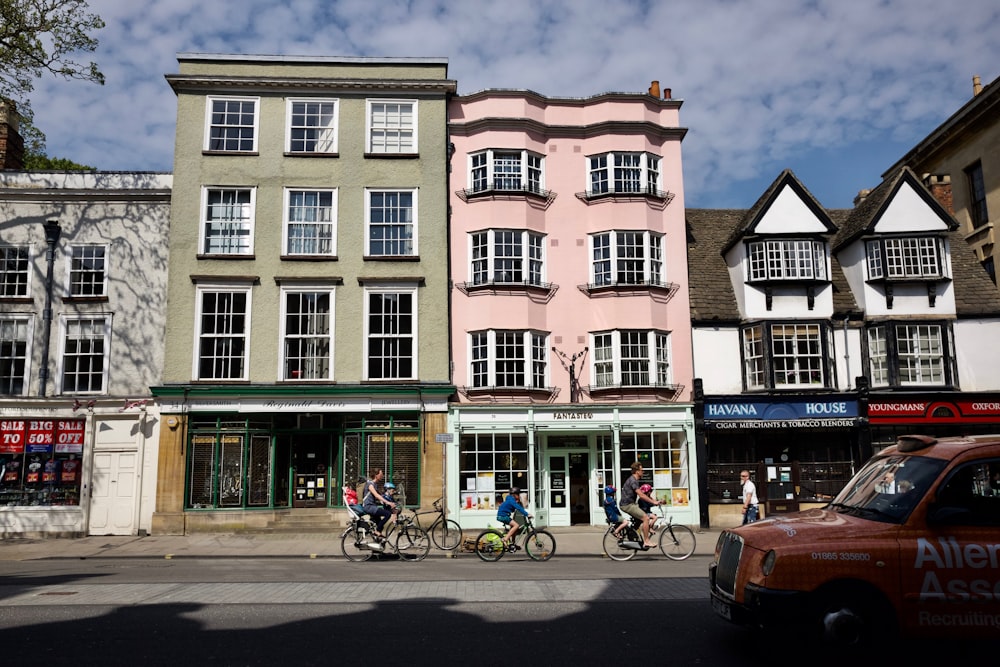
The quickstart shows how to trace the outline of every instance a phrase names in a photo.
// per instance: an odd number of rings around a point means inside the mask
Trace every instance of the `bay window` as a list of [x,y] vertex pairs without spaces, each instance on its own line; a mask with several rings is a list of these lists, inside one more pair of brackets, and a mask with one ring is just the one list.
[[744,377],[747,390],[778,389],[823,388],[830,386],[829,373],[826,361],[830,347],[829,333],[825,325],[809,323],[768,323],[750,326],[742,329]]
[[591,254],[591,286],[595,288],[617,286],[664,285],[663,266],[663,235],[653,232],[641,231],[620,231],[599,233],[590,236]]
[[544,283],[544,235],[523,230],[493,229],[470,233],[471,276],[473,285],[502,284],[540,286]]
[[652,330],[615,330],[591,334],[593,355],[592,372],[592,389],[599,389],[623,387],[663,387],[671,385],[669,333]]
[[485,330],[470,333],[469,339],[470,351],[470,383],[472,388],[516,388],[542,390],[548,386],[548,333],[526,330]]
[[940,386],[953,384],[952,361],[948,329],[941,323],[928,323],[885,322],[868,326],[866,333],[869,377],[873,387],[897,386],[934,385]]
[[750,281],[806,280],[827,280],[826,248],[824,242],[796,239],[782,239],[780,240],[752,241],[747,243],[748,261],[748,276]]

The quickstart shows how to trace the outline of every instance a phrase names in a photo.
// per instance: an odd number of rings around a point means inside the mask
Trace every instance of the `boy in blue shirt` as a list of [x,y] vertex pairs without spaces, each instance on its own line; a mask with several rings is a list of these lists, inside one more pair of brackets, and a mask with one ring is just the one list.
[[504,543],[509,543],[513,536],[518,530],[520,526],[514,518],[515,512],[518,512],[529,518],[533,518],[520,503],[520,489],[515,487],[511,489],[509,493],[497,510],[497,520],[504,524],[509,524],[509,529],[504,538]]

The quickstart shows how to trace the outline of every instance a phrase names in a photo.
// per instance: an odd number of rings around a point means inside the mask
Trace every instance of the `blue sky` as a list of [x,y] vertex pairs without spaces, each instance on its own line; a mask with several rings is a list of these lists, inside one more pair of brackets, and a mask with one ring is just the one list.
[[875,187],[886,169],[972,97],[972,75],[979,75],[984,85],[1000,77],[1000,4],[993,0],[962,0],[952,5],[936,0],[502,0],[91,0],[89,5],[108,25],[96,35],[101,45],[93,57],[107,77],[105,86],[53,79],[40,80],[32,97],[37,126],[48,136],[48,153],[107,170],[172,170],[176,100],[163,75],[177,71],[176,55],[183,52],[386,57],[446,57],[461,95],[488,88],[524,88],[549,96],[584,97],[609,91],[645,92],[654,79],[683,101],[680,124],[690,130],[683,143],[686,205],[704,208],[748,208],[783,169],[790,168],[826,208],[850,207],[857,190]]

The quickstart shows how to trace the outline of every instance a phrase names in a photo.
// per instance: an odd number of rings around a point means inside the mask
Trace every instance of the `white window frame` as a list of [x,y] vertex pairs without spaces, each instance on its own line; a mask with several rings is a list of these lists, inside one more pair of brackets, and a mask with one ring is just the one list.
[[[56,373],[58,380],[58,392],[62,394],[99,395],[108,393],[112,315],[103,313],[70,316],[66,315],[60,316],[60,332],[61,348]],[[100,378],[100,388],[82,389],[78,386],[70,387],[66,381],[66,373],[69,372],[67,360],[70,354],[69,345],[71,329],[84,322],[91,322],[95,329],[87,336],[75,335],[73,341],[100,341],[100,354],[89,353],[85,354],[72,353],[79,360],[101,357],[101,371],[75,372],[76,377]]]
[[[774,323],[769,325],[770,333],[770,356],[775,389],[797,389],[807,387],[821,388],[826,386],[826,367],[823,341],[824,329],[818,324],[796,323]],[[803,377],[810,377],[818,372],[819,382],[808,380],[802,381]]]
[[590,196],[621,194],[639,195],[644,194],[657,195],[663,191],[661,167],[662,156],[640,151],[612,151],[587,157],[587,191]]
[[[279,363],[277,378],[299,382],[328,381],[334,380],[335,341],[334,335],[335,325],[335,301],[336,291],[334,287],[297,285],[293,287],[282,287],[280,291]],[[329,301],[329,310],[327,314],[327,330],[326,334],[313,332],[289,334],[288,327],[289,314],[288,309],[288,297],[294,295],[325,295]],[[328,351],[325,356],[326,374],[321,374],[307,368],[298,370],[300,374],[296,376],[294,371],[286,372],[289,366],[287,344],[292,338],[302,340],[307,347],[312,340],[317,344],[324,339]],[[316,354],[311,357],[300,357],[306,366],[317,363],[324,358]],[[306,317],[316,313],[302,315]]]
[[939,237],[891,237],[869,240],[865,243],[869,278],[873,280],[886,278],[891,280],[910,279],[932,279],[945,277],[943,242]]
[[[475,193],[492,191],[509,192],[524,192],[541,193],[545,187],[544,155],[523,149],[491,149],[468,154],[467,160],[468,168],[468,186],[470,191]],[[518,156],[517,183],[513,182],[513,172],[503,172],[499,177],[497,167],[500,156],[514,156]],[[512,181],[507,184],[501,181]]]
[[[337,255],[338,213],[339,192],[337,188],[285,187],[283,195],[283,219],[282,242],[283,253],[288,256],[322,256],[333,257]],[[302,193],[316,195],[330,194],[331,203],[328,210],[321,206],[301,206],[296,210],[309,211],[315,211],[317,220],[292,220],[292,199],[293,193]],[[316,232],[312,237],[303,239],[297,242],[302,245],[315,244],[320,251],[325,239],[320,231],[323,226],[329,226],[329,250],[325,252],[296,252],[292,245],[292,237],[291,230],[293,225],[312,226]],[[325,220],[317,219],[324,217],[324,212],[329,219]]]
[[[419,313],[418,290],[416,285],[399,283],[390,285],[366,286],[364,290],[363,356],[363,379],[375,381],[392,381],[417,379],[418,369],[419,333],[418,311]],[[410,297],[411,311],[408,315],[410,319],[409,333],[395,332],[382,333],[379,338],[392,339],[409,339],[411,352],[409,356],[411,371],[409,375],[399,375],[379,377],[372,377],[370,372],[371,356],[370,344],[375,336],[372,332],[372,325],[371,298],[375,295],[406,295]],[[399,360],[406,359],[406,355],[396,353],[395,358]]]
[[[546,270],[545,235],[527,230],[519,229],[487,229],[468,233],[469,267],[469,282],[474,285],[504,284],[542,287],[546,280]],[[520,254],[498,255],[498,246],[515,248],[516,244],[520,246]],[[520,235],[520,239],[515,242],[512,238],[509,244],[504,237],[508,235]],[[485,245],[477,242],[478,237],[485,237]],[[503,264],[507,262],[510,266],[509,272]],[[519,273],[521,280],[513,279]]]
[[[549,332],[529,329],[488,329],[469,332],[467,339],[469,366],[468,385],[475,389],[505,389],[546,390],[550,385]],[[521,355],[500,358],[500,344],[520,346]],[[520,374],[521,382],[499,384],[498,378]],[[498,370],[502,363],[520,364],[520,370]]]
[[[371,155],[388,154],[418,154],[418,120],[419,108],[417,99],[367,99],[366,104],[366,145],[367,153]],[[410,111],[411,123],[407,125],[401,121],[399,123],[377,122],[376,118],[377,108],[388,105],[402,106],[410,105]],[[391,144],[396,148],[389,150],[389,140],[376,141],[375,135],[380,132],[384,133],[386,137],[391,133],[397,133],[397,140]],[[410,136],[409,141],[404,141],[400,138],[408,132]]]
[[[76,244],[70,246],[67,259],[68,263],[66,274],[66,294],[71,298],[108,297],[108,259],[110,255],[110,247],[103,244]],[[100,268],[77,266],[77,252],[86,252],[97,249],[103,251],[102,256],[94,264],[100,264]],[[78,288],[83,285],[93,285],[99,290],[91,294],[81,293]],[[80,280],[80,276],[99,276],[100,280],[84,281]],[[79,257],[81,264],[89,260],[94,261],[93,257]]]
[[889,359],[887,341],[888,331],[892,329],[887,324],[868,328],[867,333],[869,365],[869,378],[873,387],[884,387],[890,385]]
[[[20,379],[22,388],[20,393],[7,393],[6,379],[0,378],[0,395],[13,396],[26,396],[29,390],[32,367],[32,345],[33,339],[34,317],[24,315],[2,314],[0,318],[0,346],[15,345],[19,342],[24,344],[23,358],[12,355],[8,357],[9,363],[13,364],[15,359],[22,359],[24,366]],[[8,338],[6,337],[9,331],[12,335]]]
[[[14,250],[19,256],[15,258],[4,257],[0,259],[0,297],[7,298],[27,298],[31,292],[32,262],[32,249],[31,245],[9,244],[2,244],[0,247],[5,251],[5,255]],[[10,288],[15,288],[14,293],[10,293]],[[16,278],[23,277],[23,281]]]
[[[251,340],[252,290],[251,285],[235,284],[216,284],[206,283],[197,285],[196,292],[195,315],[195,324],[192,360],[192,377],[196,380],[249,380],[249,357]],[[246,306],[243,315],[244,322],[242,334],[206,334],[202,329],[202,320],[204,313],[204,299],[209,293],[234,295],[241,294],[245,295]],[[228,376],[218,377],[202,377],[200,371],[202,358],[201,351],[201,340],[213,338],[224,339],[241,339],[243,344],[243,352],[241,356],[228,355],[228,359],[240,359],[242,367],[242,373],[237,377]]]
[[[206,152],[221,153],[256,153],[258,149],[260,104],[260,98],[249,96],[206,96],[205,128],[203,148]],[[242,123],[221,123],[217,124],[213,122],[214,108],[215,102],[225,103],[229,102],[238,103],[253,103],[253,117],[252,128],[253,136],[250,148],[213,148],[212,131],[213,127],[228,128],[241,128],[252,127]],[[233,113],[228,109],[226,113]]]
[[[896,323],[893,331],[897,341],[896,350],[900,386],[932,385],[944,385],[947,381],[947,374],[945,366],[946,352],[946,342],[942,326],[938,324],[910,324]],[[908,349],[904,351],[904,341],[910,342]]]
[[747,389],[749,390],[766,388],[766,365],[763,324],[745,328],[742,333],[742,337],[744,368],[744,377]]
[[[663,256],[664,234],[645,230],[612,230],[590,234],[588,238],[590,257],[590,283],[596,287],[639,286],[665,286],[665,269]],[[641,272],[642,278],[634,282],[620,279],[629,275],[637,275]],[[630,238],[642,238],[641,248],[634,243],[625,243]],[[639,247],[642,252],[642,257],[638,257],[635,252],[629,251]],[[641,263],[641,267],[637,270],[636,263]]]
[[[339,119],[340,104],[337,98],[286,98],[285,151],[291,154],[317,155],[338,153],[339,130],[340,126]],[[292,125],[296,114],[294,110],[297,105],[318,105],[322,108],[312,111],[303,111],[303,115],[311,119],[321,119],[325,114],[322,105],[331,105],[332,109],[329,113],[329,123],[325,126],[319,124],[313,125],[307,123],[297,126]],[[306,143],[312,142],[316,145],[314,150],[295,150],[294,143]],[[300,130],[304,134],[302,138],[292,137],[296,130]],[[308,134],[316,134],[312,138]]]
[[[199,234],[199,248],[202,255],[225,256],[252,256],[254,251],[256,195],[257,187],[235,186],[202,186]],[[249,202],[220,203],[213,206],[223,209],[227,207],[234,209],[245,207],[245,216],[229,218],[222,217],[210,219],[209,215],[210,205],[209,200],[212,192],[249,193]],[[209,246],[209,239],[215,238],[222,240],[230,239],[227,248],[235,248],[236,252],[222,251],[212,251]],[[209,234],[210,224],[223,229],[228,226],[234,232],[227,234]]]
[[806,239],[767,239],[747,242],[747,275],[749,281],[814,280],[826,280],[828,275],[825,243]]
[[[593,360],[590,366],[591,385],[595,389],[626,387],[653,388],[672,385],[671,342],[670,332],[654,329],[615,329],[590,333],[590,347],[593,351]],[[645,381],[632,381],[637,375],[645,375]],[[626,351],[637,351],[641,353],[624,356]]]
[[[365,257],[371,258],[384,257],[410,257],[419,255],[418,242],[418,188],[365,188]],[[384,222],[373,223],[372,218],[372,197],[376,194],[405,194],[411,195],[410,222],[397,221],[388,223]],[[396,253],[392,254],[386,253],[374,254],[373,249],[373,229],[376,225],[386,228],[398,228],[405,233],[408,226],[408,234],[404,233],[392,242],[403,244],[410,243],[410,252]],[[384,238],[381,243],[388,243]]]

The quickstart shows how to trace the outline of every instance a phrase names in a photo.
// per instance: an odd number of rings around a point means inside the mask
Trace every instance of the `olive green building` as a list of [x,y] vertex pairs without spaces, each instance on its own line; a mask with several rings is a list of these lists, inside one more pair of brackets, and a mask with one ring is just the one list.
[[162,386],[153,388],[163,413],[153,533],[167,534],[335,521],[343,515],[341,488],[376,467],[403,488],[408,505],[428,505],[442,493],[442,449],[435,436],[445,431],[448,401],[454,390],[449,373],[446,104],[456,88],[443,58],[405,59],[178,54],[179,72],[166,77],[178,100],[170,233],[166,347]]

